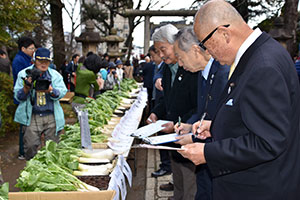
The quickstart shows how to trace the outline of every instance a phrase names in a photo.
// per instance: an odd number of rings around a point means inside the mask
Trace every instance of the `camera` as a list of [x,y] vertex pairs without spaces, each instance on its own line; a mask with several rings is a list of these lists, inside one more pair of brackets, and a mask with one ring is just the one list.
[[27,69],[26,72],[26,78],[27,78],[31,77],[32,81],[31,83],[26,80],[24,76],[24,78],[22,78],[27,86],[31,87],[31,88],[36,90],[39,91],[44,90],[48,90],[51,83],[51,81],[50,80],[42,79],[41,78],[42,73],[39,69],[35,68],[31,69]]

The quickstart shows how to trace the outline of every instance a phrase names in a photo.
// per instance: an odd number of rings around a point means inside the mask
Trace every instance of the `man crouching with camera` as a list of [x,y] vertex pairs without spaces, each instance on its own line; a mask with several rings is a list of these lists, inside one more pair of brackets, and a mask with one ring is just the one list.
[[67,91],[61,75],[55,70],[48,68],[51,60],[49,50],[45,48],[38,48],[34,57],[34,64],[29,67],[24,69],[18,73],[18,77],[14,89],[14,96],[20,103],[16,111],[14,120],[19,123],[24,125],[24,148],[26,161],[34,157],[41,143],[41,135],[44,134],[45,140],[52,140],[58,143],[59,139],[59,133],[64,127],[65,122],[62,107],[60,106],[59,99],[65,95]]

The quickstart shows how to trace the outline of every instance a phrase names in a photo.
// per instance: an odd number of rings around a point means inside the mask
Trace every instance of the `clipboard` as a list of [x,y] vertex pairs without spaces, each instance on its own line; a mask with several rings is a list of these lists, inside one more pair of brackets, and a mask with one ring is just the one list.
[[135,145],[131,147],[134,148],[142,148],[153,149],[157,149],[170,150],[181,151],[185,150],[182,146],[181,148],[171,147],[159,145],[143,144],[138,144],[140,145]]

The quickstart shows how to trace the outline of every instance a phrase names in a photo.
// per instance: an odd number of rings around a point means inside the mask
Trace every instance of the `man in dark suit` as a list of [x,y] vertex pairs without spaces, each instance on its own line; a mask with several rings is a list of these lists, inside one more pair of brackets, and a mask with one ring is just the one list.
[[[164,68],[162,80],[163,92],[163,96],[153,110],[149,117],[148,122],[154,122],[159,119],[172,121],[163,125],[166,128],[161,131],[165,133],[170,133],[174,132],[174,124],[178,121],[179,115],[184,123],[187,120],[195,110],[197,105],[197,87],[196,83],[198,74],[189,72],[178,66],[177,59],[174,53],[173,45],[174,39],[174,35],[178,32],[177,28],[170,24],[168,24],[159,28],[153,35],[152,38],[155,46],[166,65]],[[193,200],[196,190],[196,178],[194,173],[195,167],[193,163],[183,157],[175,151],[172,151],[171,162],[174,186],[174,200]]]
[[153,84],[153,80],[155,65],[154,63],[150,61],[151,62],[144,62],[144,64],[142,66],[143,84],[144,82],[143,86],[147,88],[148,98],[148,102],[149,110],[151,110],[153,108],[152,103]]
[[[190,117],[187,121],[187,123],[175,124],[175,131],[178,133],[185,134],[192,131],[192,124],[201,119],[201,118],[205,112],[206,119],[211,119],[215,114],[218,102],[225,86],[228,80],[229,67],[221,65],[218,61],[214,60],[209,53],[198,46],[199,42],[193,30],[193,27],[185,27],[176,34],[174,46],[175,55],[177,56],[179,65],[183,66],[187,70],[192,72],[201,71],[198,74],[198,85],[197,108],[197,112]],[[208,200],[212,199],[212,191],[211,176],[208,171],[207,165],[199,165],[196,170],[197,182],[197,191],[195,199]],[[209,140],[205,141],[196,138],[192,135],[184,135],[177,138],[180,141],[176,142],[182,145],[195,142],[210,142]]]
[[207,163],[209,169],[213,176],[213,199],[220,200],[246,200],[295,200],[300,198],[300,159],[299,155],[300,149],[299,119],[300,109],[298,103],[300,99],[300,89],[297,75],[291,57],[283,47],[269,36],[258,29],[252,30],[243,20],[236,10],[228,2],[212,0],[202,6],[195,18],[194,29],[201,46],[206,49],[221,63],[236,66],[232,73],[223,93],[215,116],[211,122],[204,121],[198,131],[203,139],[211,134],[214,140],[210,143],[197,143],[185,145],[181,154],[197,164]]

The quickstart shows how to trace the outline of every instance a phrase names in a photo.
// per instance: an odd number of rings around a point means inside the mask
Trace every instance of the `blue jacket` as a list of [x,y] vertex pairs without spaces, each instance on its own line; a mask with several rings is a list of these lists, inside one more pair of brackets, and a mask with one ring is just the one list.
[[[16,83],[14,89],[14,95],[15,97],[20,103],[15,113],[14,121],[15,121],[26,126],[29,126],[31,122],[32,110],[32,106],[30,100],[30,95],[28,95],[28,97],[26,101],[22,101],[17,98],[17,92],[21,89],[23,88],[23,82],[22,77],[26,77],[26,73],[25,70],[28,69],[32,69],[33,65],[27,68],[26,68],[19,72]],[[63,81],[62,77],[57,71],[50,68],[48,68],[48,71],[51,76],[52,86],[54,88],[58,90],[59,90],[60,94],[57,98],[52,98],[54,102],[54,115],[56,123],[56,133],[64,128],[65,121],[64,119],[64,115],[61,105],[60,107],[59,99],[60,99],[66,95],[67,89]],[[33,90],[33,94],[35,94],[35,90]]]
[[204,112],[207,112],[206,119],[210,120],[214,117],[219,101],[221,95],[223,91],[228,80],[228,75],[230,67],[221,65],[218,61],[214,60],[210,69],[206,85],[204,90],[204,94],[201,89],[203,84],[202,82],[203,78],[201,73],[198,74],[198,85],[197,108],[197,112],[186,122],[192,124],[199,120]]
[[32,65],[31,61],[31,57],[24,53],[25,52],[19,51],[16,55],[12,63],[12,68],[14,84],[14,86],[17,79],[18,73],[22,70]]
[[[14,87],[17,79],[17,77],[19,72],[24,69],[32,65],[31,60],[32,58],[28,55],[21,51],[19,51],[16,55],[12,63],[12,69],[13,75]],[[19,104],[19,103],[14,97],[14,104]]]

